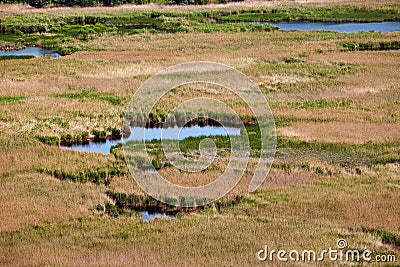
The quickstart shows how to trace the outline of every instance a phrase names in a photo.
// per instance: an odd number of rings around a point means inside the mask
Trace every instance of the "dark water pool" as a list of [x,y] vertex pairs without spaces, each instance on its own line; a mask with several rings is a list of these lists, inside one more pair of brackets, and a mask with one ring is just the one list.
[[61,146],[65,149],[71,149],[75,151],[88,152],[98,152],[106,155],[110,153],[110,148],[119,143],[124,143],[130,141],[141,141],[143,140],[150,141],[155,139],[160,141],[161,137],[165,140],[182,140],[189,137],[212,136],[226,136],[230,135],[234,136],[240,135],[240,128],[213,126],[206,126],[202,127],[200,126],[182,127],[174,126],[176,127],[164,128],[154,128],[132,127],[129,137],[118,140],[107,140],[103,142],[96,142],[92,141],[87,144],[78,144],[70,146]]
[[36,57],[45,56],[43,55],[58,58],[60,57],[60,54],[52,50],[49,50],[37,47],[26,47],[26,48],[18,50],[0,50],[0,56],[34,56]]
[[336,31],[344,33],[355,33],[363,31],[367,32],[370,31],[374,31],[384,33],[398,31],[400,31],[400,21],[377,22],[357,23],[346,22],[342,23],[320,22],[308,22],[296,21],[294,22],[247,22],[250,23],[265,24],[267,23],[278,27],[282,30],[288,31],[293,30],[325,30]]

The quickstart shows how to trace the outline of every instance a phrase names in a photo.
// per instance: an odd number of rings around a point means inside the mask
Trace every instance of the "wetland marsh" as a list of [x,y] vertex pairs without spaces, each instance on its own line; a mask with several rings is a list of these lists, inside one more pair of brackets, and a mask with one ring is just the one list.
[[[283,31],[268,25],[247,25],[247,20],[275,23],[309,20],[317,23],[336,22],[344,23],[398,21],[400,8],[396,1],[335,1],[269,3],[259,6],[236,5],[187,7],[141,6],[32,9],[22,5],[0,6],[0,47],[10,49],[36,46],[52,50],[63,55],[57,59],[42,57],[0,60],[0,266],[35,265],[205,266],[265,266],[266,262],[258,262],[256,254],[265,245],[286,250],[335,247],[338,239],[346,239],[351,248],[370,249],[373,254],[397,255],[397,262],[387,262],[388,266],[397,266],[400,259],[400,78],[399,32],[362,31],[349,33],[330,31]],[[225,88],[210,84],[188,84],[175,88],[161,98],[152,111],[149,122],[157,124],[163,121],[170,110],[183,101],[197,97],[213,98],[224,103],[237,113],[246,126],[251,149],[249,162],[241,180],[229,194],[210,205],[188,209],[166,205],[145,194],[129,173],[122,145],[108,137],[121,136],[124,131],[123,121],[129,101],[138,88],[153,75],[171,66],[192,61],[213,61],[233,67],[256,83],[267,100],[273,115],[276,128],[276,155],[267,179],[256,192],[248,193],[248,186],[257,167],[260,147],[260,132],[252,111],[241,98]],[[160,130],[154,127],[146,146],[153,167],[171,182],[186,187],[202,186],[218,179],[230,161],[230,140],[220,128],[209,137],[216,144],[216,158],[204,171],[188,173],[175,168],[164,154],[158,136]],[[100,139],[109,146],[102,153],[85,153],[59,147],[62,142],[81,142],[92,139]],[[200,141],[205,134],[182,136],[179,145],[186,158],[198,159]],[[175,219],[152,218],[157,217],[172,214]],[[323,261],[320,266],[331,266],[333,262]],[[304,262],[290,262],[297,267]],[[346,266],[355,262],[341,262]],[[375,261],[371,266],[382,266]],[[235,128],[233,134],[242,133]]]

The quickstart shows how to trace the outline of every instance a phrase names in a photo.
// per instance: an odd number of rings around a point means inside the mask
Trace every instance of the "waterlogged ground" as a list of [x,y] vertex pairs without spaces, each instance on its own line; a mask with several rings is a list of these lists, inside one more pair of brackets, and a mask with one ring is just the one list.
[[[387,266],[398,266],[400,257],[400,201],[400,140],[399,49],[382,49],[400,39],[398,32],[384,34],[375,32],[343,33],[313,31],[295,32],[276,31],[266,32],[217,32],[206,33],[103,34],[79,43],[85,50],[55,60],[47,57],[0,61],[0,265],[57,265],[66,266],[89,265],[170,266],[183,265],[220,266],[278,266],[279,262],[258,262],[257,253],[266,246],[271,249],[298,250],[335,248],[338,239],[346,239],[349,248],[371,250],[373,257],[379,254],[396,255],[398,262],[388,262]],[[247,188],[257,165],[258,129],[249,127],[252,149],[251,158],[243,178],[231,193],[217,203],[201,210],[175,213],[174,219],[157,218],[148,222],[143,221],[143,214],[130,208],[142,193],[127,169],[122,148],[114,147],[110,154],[86,153],[58,148],[59,138],[76,138],[95,133],[102,136],[121,126],[126,107],[132,95],[145,80],[169,66],[196,60],[216,61],[237,68],[258,85],[270,104],[277,130],[277,149],[276,158],[266,181],[255,193],[248,193]],[[216,180],[229,163],[228,142],[225,137],[214,137],[219,151],[214,163],[205,171],[197,173],[180,172],[168,163],[161,150],[159,142],[149,142],[147,147],[155,165],[168,180],[183,186],[198,186]],[[195,84],[180,87],[166,95],[156,108],[154,116],[162,116],[175,104],[194,97],[210,97],[223,101],[245,119],[251,121],[251,111],[242,100],[224,88]],[[197,158],[199,139],[193,138],[180,143],[187,158]],[[313,262],[289,262],[289,266],[314,265]],[[332,266],[332,262],[325,260],[320,266]],[[352,43],[366,50],[350,49]],[[354,263],[340,262],[344,267]],[[375,262],[370,266],[383,266]],[[367,8],[375,4],[368,2]]]

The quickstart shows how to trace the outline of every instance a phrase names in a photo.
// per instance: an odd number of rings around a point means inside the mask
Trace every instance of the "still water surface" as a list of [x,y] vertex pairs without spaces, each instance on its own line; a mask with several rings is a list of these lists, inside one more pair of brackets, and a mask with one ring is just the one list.
[[189,137],[212,136],[229,136],[227,135],[235,136],[240,135],[240,128],[213,126],[207,126],[201,127],[197,125],[196,126],[186,127],[178,127],[178,126],[167,128],[154,128],[132,127],[129,137],[118,140],[106,140],[103,142],[96,142],[92,141],[87,144],[78,144],[70,146],[62,146],[62,148],[68,148],[75,151],[88,152],[98,152],[106,155],[110,153],[110,148],[119,143],[124,143],[130,141],[142,141],[161,140],[161,136],[165,140],[182,140]]

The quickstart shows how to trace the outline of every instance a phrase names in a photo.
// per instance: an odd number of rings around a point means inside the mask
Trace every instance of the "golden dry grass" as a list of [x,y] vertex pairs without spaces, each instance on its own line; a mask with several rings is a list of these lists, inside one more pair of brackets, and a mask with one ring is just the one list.
[[[394,182],[400,173],[398,167],[387,166],[373,172],[367,171],[366,176],[342,176],[334,178],[325,177],[307,185],[287,186],[277,189],[263,189],[251,197],[258,205],[242,204],[232,209],[224,210],[221,214],[198,213],[167,221],[157,220],[149,224],[143,223],[136,217],[122,217],[115,220],[85,210],[77,211],[77,202],[81,201],[79,194],[70,194],[73,205],[58,204],[59,189],[48,180],[50,187],[21,187],[21,183],[8,184],[21,195],[30,194],[30,206],[35,208],[25,211],[36,217],[40,214],[40,220],[30,221],[29,216],[16,232],[10,229],[2,231],[2,252],[1,256],[2,264],[6,266],[13,265],[47,264],[54,265],[145,265],[162,266],[175,264],[182,265],[207,265],[216,262],[222,265],[259,265],[254,254],[266,244],[271,248],[300,249],[314,249],[321,250],[334,245],[339,237],[346,239],[352,247],[383,251],[396,251],[396,248],[381,243],[379,237],[361,231],[359,227],[364,226],[396,230],[399,224],[399,215],[396,207],[399,191],[394,191]],[[46,212],[42,207],[50,198],[40,198],[46,194],[55,198],[48,208],[57,208],[60,213]],[[22,176],[20,181],[27,185],[27,180],[32,181],[30,177]],[[69,191],[74,184],[64,184],[64,190]],[[331,262],[324,262],[322,266],[330,266]],[[59,210],[61,206],[67,207],[67,211]],[[20,223],[19,217],[17,213],[16,220]]]
[[[116,220],[94,210],[95,206],[109,200],[104,193],[109,189],[130,194],[141,192],[131,176],[114,177],[109,186],[61,181],[36,170],[42,168],[51,170],[60,169],[74,173],[88,169],[95,170],[115,161],[114,156],[76,152],[40,144],[33,135],[58,135],[120,125],[129,98],[148,77],[169,66],[179,63],[197,60],[215,61],[235,67],[259,84],[269,101],[277,123],[289,119],[289,125],[278,126],[278,135],[321,142],[361,144],[370,141],[399,140],[400,102],[399,52],[339,52],[336,43],[355,39],[346,35],[326,36],[322,33],[272,32],[266,33],[152,34],[126,36],[104,35],[84,45],[90,50],[57,59],[40,59],[0,61],[0,96],[26,96],[25,100],[15,103],[1,103],[0,109],[0,266],[29,265],[57,265],[68,266],[87,265],[190,266],[194,265],[249,266],[258,265],[255,253],[266,244],[272,248],[323,249],[334,245],[338,238],[346,238],[352,247],[400,254],[398,247],[382,243],[380,236],[362,231],[362,227],[384,230],[399,234],[400,167],[398,163],[372,166],[358,165],[360,173],[345,173],[341,164],[330,164],[308,153],[302,158],[279,157],[267,180],[255,194],[246,194],[254,164],[253,158],[244,178],[231,194],[243,194],[253,202],[240,204],[214,213],[212,209],[185,215],[180,219],[154,221],[148,224],[142,222],[139,216],[120,216]],[[195,95],[213,97],[233,104],[236,98],[222,89],[196,85],[182,88],[179,94],[166,96],[167,100],[178,102]],[[89,90],[122,98],[124,103],[117,105],[101,100],[57,98],[56,94],[73,93]],[[180,175],[176,170],[166,168],[161,171],[170,174],[172,181],[190,185],[211,181],[219,172]],[[351,105],[343,107],[293,107],[294,102],[315,101],[345,99],[353,101]],[[363,41],[398,40],[399,33],[355,38]],[[340,73],[338,62],[350,63],[351,72]],[[234,109],[241,114],[248,114],[248,108],[239,105]],[[301,62],[290,64],[282,60],[293,56]],[[327,76],[311,74],[322,69],[331,74]],[[303,162],[308,162],[310,169],[300,167]],[[318,166],[324,170],[324,174],[315,173]],[[7,12],[17,12],[11,8],[1,6]],[[66,12],[70,9],[53,9],[57,12]],[[320,266],[332,266],[329,261]],[[69,123],[64,125],[54,118]],[[329,176],[324,168],[332,170]]]
[[241,2],[233,2],[225,4],[210,4],[201,6],[163,5],[154,4],[134,5],[124,5],[113,7],[93,7],[76,9],[69,7],[57,7],[49,6],[41,9],[37,9],[25,4],[3,4],[0,6],[0,10],[3,14],[35,12],[66,13],[93,12],[105,12],[131,10],[156,10],[177,11],[208,10],[250,8],[271,7],[275,7],[283,5],[292,5],[303,4],[311,6],[329,6],[352,5],[362,5],[371,6],[376,5],[397,4],[397,0],[384,0],[379,2],[371,0],[291,0],[275,0],[271,1],[255,0],[246,0]]
[[301,122],[299,123],[295,123],[289,127],[284,127],[279,130],[279,133],[284,136],[298,138],[302,140],[311,141],[320,140],[318,141],[329,142],[358,143],[364,143],[370,141],[376,142],[383,141],[392,141],[398,139],[400,130],[400,123],[390,124],[371,124],[347,122],[333,122],[317,123]]

